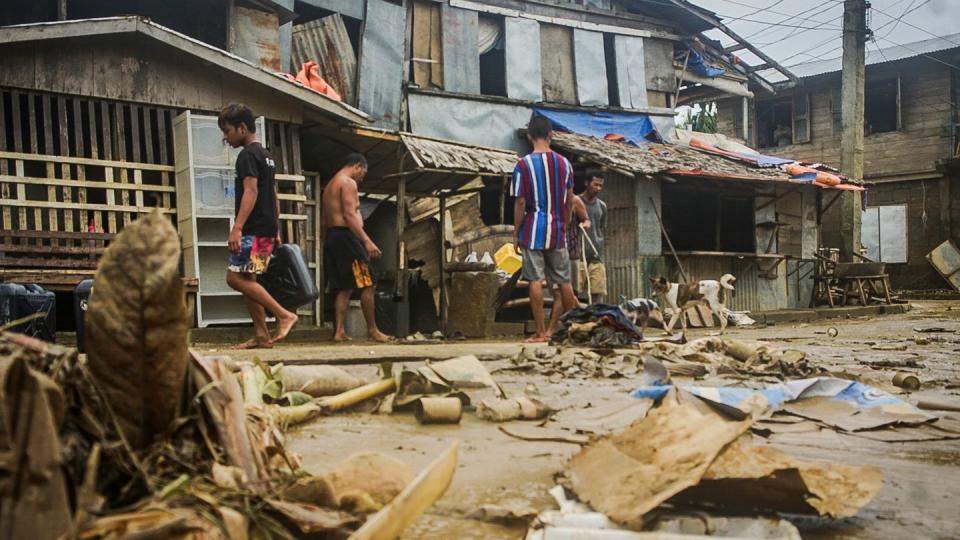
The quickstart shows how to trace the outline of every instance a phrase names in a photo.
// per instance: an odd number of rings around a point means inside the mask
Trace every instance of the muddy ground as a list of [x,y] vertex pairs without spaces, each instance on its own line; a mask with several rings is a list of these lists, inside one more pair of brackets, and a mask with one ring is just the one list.
[[[306,469],[319,473],[356,450],[375,450],[391,454],[419,471],[455,438],[461,442],[460,466],[448,492],[405,534],[405,538],[522,538],[525,526],[501,526],[469,518],[481,504],[513,505],[541,510],[555,506],[547,492],[568,458],[580,448],[576,444],[520,441],[498,431],[498,426],[466,413],[460,426],[420,426],[411,415],[397,414],[388,416],[359,412],[321,418],[289,433],[291,448],[302,455]],[[798,457],[880,467],[885,477],[883,489],[854,519],[833,520],[787,516],[800,529],[804,538],[823,539],[860,538],[960,538],[960,516],[956,500],[960,492],[960,440],[896,443],[878,442],[825,429],[810,432],[775,435],[770,442]],[[864,382],[897,394],[904,392],[890,384],[896,369],[877,369],[863,364],[880,360],[918,360],[925,368],[910,369],[924,382],[920,391],[901,395],[911,403],[927,397],[960,402],[960,302],[916,302],[908,314],[729,330],[730,337],[773,341],[805,351],[826,368],[854,373]],[[258,353],[264,360],[335,362],[417,357],[440,359],[469,353],[481,355],[492,372],[508,362],[490,359],[502,354],[505,359],[520,350],[519,342],[490,341],[427,345],[374,346],[368,343],[304,346],[291,344]],[[510,394],[534,391],[553,407],[571,411],[603,408],[621,400],[638,384],[632,379],[564,380],[554,384],[542,376],[500,372],[494,376]],[[371,381],[376,377],[376,365],[350,365],[346,369]],[[944,327],[945,332],[917,333],[914,328]],[[706,335],[706,331],[691,331],[688,339]],[[839,330],[836,338],[825,333],[830,326]],[[236,358],[255,354],[230,351]],[[209,351],[216,346],[198,346]]]

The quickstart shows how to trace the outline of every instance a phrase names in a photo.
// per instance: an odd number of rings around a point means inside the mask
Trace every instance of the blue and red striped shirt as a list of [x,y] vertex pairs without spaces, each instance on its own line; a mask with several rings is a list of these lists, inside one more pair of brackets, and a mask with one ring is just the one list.
[[543,153],[532,153],[520,159],[514,170],[511,191],[511,195],[518,198],[522,197],[525,202],[525,213],[518,236],[518,243],[521,248],[537,250],[561,249],[566,248],[566,229],[568,218],[566,194],[573,186],[573,172],[571,163],[564,157],[556,152],[551,151]]

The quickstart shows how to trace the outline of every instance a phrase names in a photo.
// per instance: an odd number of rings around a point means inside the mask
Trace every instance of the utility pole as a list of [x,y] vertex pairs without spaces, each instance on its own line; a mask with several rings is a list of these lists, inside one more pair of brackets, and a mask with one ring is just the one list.
[[[842,117],[841,171],[847,178],[858,180],[863,179],[865,46],[868,32],[866,26],[866,11],[869,4],[864,0],[844,0],[843,29],[842,44],[843,48],[842,65],[841,113]],[[860,192],[846,192],[842,196],[840,227],[842,242],[840,248],[842,260],[855,261],[854,254],[859,254],[861,245],[861,223],[862,219],[861,196]]]

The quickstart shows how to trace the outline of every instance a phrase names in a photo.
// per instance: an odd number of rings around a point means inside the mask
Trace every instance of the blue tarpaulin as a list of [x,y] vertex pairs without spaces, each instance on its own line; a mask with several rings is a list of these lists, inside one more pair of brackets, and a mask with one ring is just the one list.
[[534,108],[534,115],[542,116],[548,118],[553,125],[554,129],[592,136],[603,139],[610,134],[622,135],[627,143],[639,145],[647,141],[666,142],[657,131],[648,115],[637,113],[607,112],[589,112],[558,110],[539,108]]
[[687,64],[687,69],[692,72],[698,75],[711,78],[717,77],[725,73],[725,69],[714,67],[706,64],[702,55],[694,49],[690,49],[690,55]]
[[[772,411],[784,410],[788,413],[823,422],[850,431],[874,428],[892,424],[916,424],[935,420],[935,416],[929,415],[897,397],[874,387],[859,382],[827,377],[818,377],[790,381],[758,389],[738,387],[713,387],[681,386],[683,390],[700,398],[724,407],[738,410],[744,414],[749,414],[756,404],[750,398],[760,394],[765,398],[768,409]],[[630,393],[631,397],[660,400],[674,387],[670,385],[658,385],[638,388]]]

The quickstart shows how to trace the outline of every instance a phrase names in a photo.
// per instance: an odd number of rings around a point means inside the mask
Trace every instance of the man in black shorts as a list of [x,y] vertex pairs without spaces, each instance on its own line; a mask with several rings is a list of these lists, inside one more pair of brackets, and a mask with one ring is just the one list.
[[[297,315],[283,308],[256,280],[256,276],[265,272],[274,247],[280,244],[279,227],[279,203],[276,194],[274,161],[268,151],[257,141],[255,119],[251,108],[238,104],[230,104],[221,111],[218,121],[226,142],[235,148],[243,147],[236,160],[235,198],[235,223],[228,237],[229,259],[226,283],[241,294],[254,323],[254,337],[238,348],[270,348],[272,344],[285,338],[297,322]],[[278,328],[276,335],[272,339],[267,329],[265,309],[276,315]]]
[[324,266],[330,289],[336,292],[334,341],[345,341],[349,339],[343,327],[350,298],[355,289],[360,289],[361,308],[366,321],[369,338],[379,342],[387,342],[392,339],[380,331],[376,325],[374,301],[375,283],[369,268],[369,261],[381,257],[381,251],[363,230],[363,223],[359,205],[358,184],[362,182],[367,170],[367,161],[361,154],[351,154],[346,158],[344,166],[337,172],[324,189],[322,196],[323,212]]

